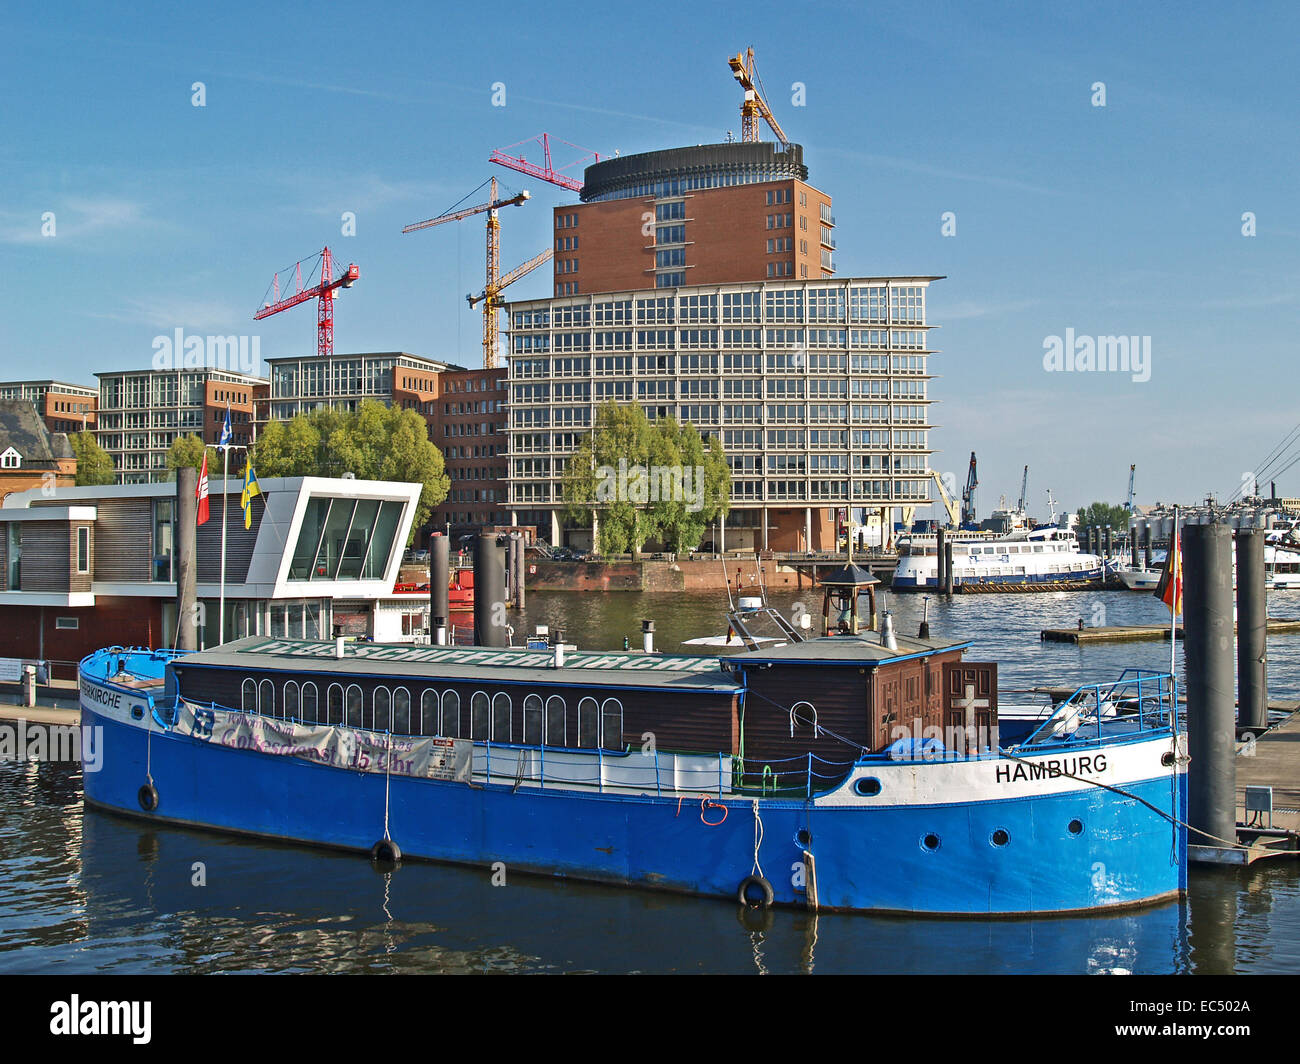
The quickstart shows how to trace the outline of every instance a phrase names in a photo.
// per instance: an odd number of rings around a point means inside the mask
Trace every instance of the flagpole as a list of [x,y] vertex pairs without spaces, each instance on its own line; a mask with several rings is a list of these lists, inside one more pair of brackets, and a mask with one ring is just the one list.
[[1169,568],[1173,583],[1171,603],[1171,691],[1175,728],[1177,723],[1176,666],[1176,629],[1177,609],[1180,604],[1179,585],[1181,581],[1181,567],[1179,521],[1179,507],[1173,506],[1173,533],[1170,549],[1172,553]]
[[219,613],[219,623],[216,646],[224,644],[224,614],[225,592],[226,554],[228,492],[228,466],[229,444],[223,447],[223,497],[220,570]]

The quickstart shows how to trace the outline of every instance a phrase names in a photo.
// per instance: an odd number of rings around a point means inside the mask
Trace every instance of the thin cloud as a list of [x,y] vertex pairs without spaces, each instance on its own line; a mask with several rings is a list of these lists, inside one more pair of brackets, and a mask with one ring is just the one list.
[[909,159],[832,147],[820,147],[819,152],[830,155],[836,155],[894,169],[945,179],[983,184],[1052,197],[1060,195],[1060,191],[999,175],[981,174],[958,170]]
[[[66,240],[81,240],[101,234],[142,225],[146,221],[142,204],[130,200],[114,198],[70,198],[52,202],[48,206],[21,212],[10,210],[0,212],[0,244],[27,245]],[[42,231],[46,221],[42,216],[48,211],[53,213],[54,235],[46,236]]]

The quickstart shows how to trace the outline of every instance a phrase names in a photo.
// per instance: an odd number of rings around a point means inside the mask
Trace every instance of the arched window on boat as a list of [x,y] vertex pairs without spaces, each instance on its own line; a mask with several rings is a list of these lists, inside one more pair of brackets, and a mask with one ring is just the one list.
[[258,700],[258,712],[267,716],[275,717],[275,690],[273,681],[264,678],[259,685]]
[[439,736],[454,738],[461,737],[460,720],[460,697],[458,692],[454,690],[445,690],[442,695],[441,704],[440,723],[438,732]]
[[512,741],[512,701],[509,695],[503,692],[499,692],[492,697],[491,710],[491,741],[507,743]]
[[488,740],[490,723],[490,701],[486,692],[478,691],[471,696],[470,715],[471,731],[470,738],[477,740]]
[[376,731],[391,731],[391,693],[387,687],[377,686],[372,693],[372,713],[367,715],[368,719],[366,726]]
[[431,736],[443,734],[439,729],[439,700],[437,691],[433,689],[424,689],[421,698],[420,719],[417,734]]
[[412,734],[411,725],[411,700],[409,691],[404,687],[396,687],[393,692],[392,721],[391,729],[395,734],[408,735]]
[[347,688],[345,694],[345,722],[349,727],[358,728],[364,727],[363,720],[363,714],[365,701],[363,692],[358,684],[350,684]]
[[256,712],[257,688],[257,682],[251,678],[246,678],[241,686],[241,708],[243,712],[251,713]]
[[301,684],[301,700],[300,719],[305,722],[316,723],[320,719],[318,713],[318,691],[314,682],[306,681]]
[[552,695],[546,700],[545,746],[562,747],[567,746],[567,708],[564,698],[558,695]]
[[341,725],[344,720],[344,689],[339,683],[332,683],[327,690],[327,710],[325,723],[332,725]]
[[300,690],[298,682],[290,680],[284,684],[282,708],[282,716],[286,719],[295,719],[300,717]]
[[593,697],[583,697],[578,704],[578,747],[594,749],[599,747],[600,716],[598,703]]
[[616,698],[607,698],[602,705],[602,721],[601,744],[604,749],[623,751],[623,707],[621,701]]
[[522,740],[525,745],[543,745],[543,700],[539,695],[529,694],[524,700],[522,713],[523,723],[523,733]]

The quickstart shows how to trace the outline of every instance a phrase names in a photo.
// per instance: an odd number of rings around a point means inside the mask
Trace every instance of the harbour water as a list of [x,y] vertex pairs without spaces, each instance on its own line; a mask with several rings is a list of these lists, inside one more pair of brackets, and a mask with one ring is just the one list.
[[[1187,900],[1111,916],[985,921],[830,915],[777,911],[746,920],[732,903],[513,876],[494,886],[492,870],[407,862],[394,872],[379,872],[363,857],[156,827],[82,808],[78,765],[0,762],[0,973],[435,972],[603,972],[1212,973],[1284,973],[1300,971],[1300,874],[1295,863],[1261,864],[1248,871],[1194,869]],[[1169,649],[1165,642],[1086,646],[1039,643],[1039,629],[1087,624],[1159,624],[1168,612],[1149,595],[1116,593],[980,596],[929,601],[934,636],[972,639],[968,659],[999,661],[1002,690],[1108,679],[1127,665],[1167,669]],[[625,635],[638,646],[641,618],[654,618],[658,648],[675,652],[683,639],[724,632],[718,595],[531,595],[526,615],[513,621],[519,634],[540,623],[565,627],[567,641],[591,649],[618,649]],[[1300,697],[1300,635],[1269,640],[1269,680],[1274,697]],[[901,632],[914,632],[923,606],[919,595],[886,597]],[[772,596],[789,613],[799,604],[820,619],[818,596],[807,591]],[[1300,593],[1272,595],[1270,614],[1300,617]]]

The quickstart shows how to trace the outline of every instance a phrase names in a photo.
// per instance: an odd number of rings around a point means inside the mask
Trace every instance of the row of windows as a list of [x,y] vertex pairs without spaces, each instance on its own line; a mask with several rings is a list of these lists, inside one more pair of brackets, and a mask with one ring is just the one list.
[[[764,336],[768,347],[777,346],[827,348],[868,348],[925,350],[926,334],[921,330],[798,328],[737,328],[673,329],[598,331],[594,333],[596,349],[632,350],[636,347],[672,348],[676,346],[761,348]],[[553,345],[559,350],[592,347],[592,332],[548,334],[515,334],[512,339],[511,351],[514,356],[547,353]],[[791,263],[767,263],[769,270],[791,268]]]
[[[857,285],[848,284],[759,291],[728,292],[717,294],[679,296],[677,302],[670,296],[600,301],[590,308],[597,324],[633,324],[633,302],[636,323],[672,323],[679,310],[681,319],[700,322],[758,322],[765,317],[766,321],[901,324],[925,324],[924,285]],[[538,329],[550,326],[549,311],[542,309],[512,311],[512,324],[514,329]],[[587,313],[587,303],[578,308],[566,308]]]
[[[413,736],[432,736],[563,748],[569,746],[569,708],[563,696],[528,694],[523,701],[520,734],[516,735],[512,698],[503,691],[490,696],[484,691],[474,691],[466,707],[458,691],[424,689],[416,705],[407,687],[376,687],[368,700],[360,685],[330,683],[322,700],[315,682],[286,681],[279,692],[271,679],[246,678],[241,685],[241,710],[275,718]],[[618,698],[597,699],[589,696],[581,698],[576,706],[577,748],[623,750],[623,706]]]

